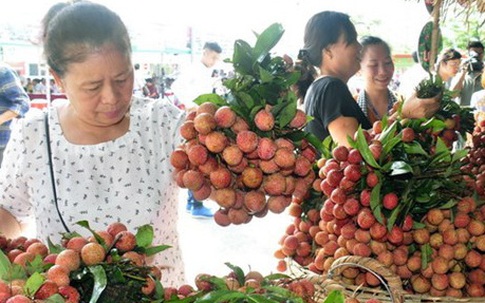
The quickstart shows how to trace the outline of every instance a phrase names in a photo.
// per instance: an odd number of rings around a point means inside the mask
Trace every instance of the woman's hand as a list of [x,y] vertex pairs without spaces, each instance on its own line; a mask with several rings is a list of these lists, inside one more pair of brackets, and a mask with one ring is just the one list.
[[14,216],[10,214],[11,213],[7,211],[0,207],[0,228],[1,234],[8,238],[14,238],[21,235],[21,227],[19,223]]
[[404,103],[402,109],[402,114],[403,118],[430,118],[439,110],[440,106],[440,102],[442,95],[438,95],[432,98],[421,99],[416,96],[416,93],[412,94]]

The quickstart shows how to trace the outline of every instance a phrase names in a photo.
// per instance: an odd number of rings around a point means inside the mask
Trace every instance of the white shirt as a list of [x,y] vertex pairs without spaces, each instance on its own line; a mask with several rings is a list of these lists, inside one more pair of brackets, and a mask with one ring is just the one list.
[[180,102],[186,106],[186,108],[191,108],[197,105],[192,101],[202,94],[211,94],[217,78],[213,78],[212,75],[213,69],[206,67],[201,61],[182,69],[178,77],[171,86],[173,92]]
[[[171,151],[182,142],[178,129],[184,118],[184,113],[168,102],[156,100],[152,101],[134,97],[130,111],[130,124],[129,131],[121,137],[111,141],[93,145],[78,145],[68,142],[65,138],[59,122],[56,108],[49,108],[49,121],[52,155],[60,211],[68,227],[86,236],[91,234],[86,230],[74,223],[86,219],[94,230],[105,230],[108,224],[118,221],[127,225],[130,231],[136,232],[135,228],[149,223],[154,227],[155,239],[154,244],[164,244],[173,246],[155,256],[155,264],[171,268],[163,271],[163,285],[180,285],[185,282],[183,266],[176,227],[178,218],[178,188],[172,178],[172,168],[169,161]],[[49,169],[43,113],[27,117],[16,124],[5,153],[0,173],[0,204],[24,224],[35,220],[36,237],[44,242],[48,237],[55,243],[59,243],[60,233],[64,231],[55,207]]]

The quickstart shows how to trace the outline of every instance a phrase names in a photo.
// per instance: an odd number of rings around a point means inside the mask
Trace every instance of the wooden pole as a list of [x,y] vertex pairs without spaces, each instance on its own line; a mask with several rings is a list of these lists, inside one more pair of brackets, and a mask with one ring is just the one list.
[[442,0],[435,0],[433,9],[432,13],[433,21],[433,27],[431,41],[431,48],[430,53],[429,64],[430,72],[435,72],[435,64],[437,56],[438,50],[439,27],[440,17],[440,11],[442,3]]

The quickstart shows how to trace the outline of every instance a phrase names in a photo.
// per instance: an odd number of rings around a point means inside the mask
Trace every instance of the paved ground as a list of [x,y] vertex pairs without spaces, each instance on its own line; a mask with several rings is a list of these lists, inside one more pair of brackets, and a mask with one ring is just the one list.
[[[286,228],[293,220],[285,213],[276,215],[270,213],[264,218],[254,218],[246,225],[231,225],[227,227],[218,226],[212,219],[195,219],[185,212],[186,191],[181,191],[180,199],[179,228],[181,245],[186,265],[187,280],[192,285],[196,275],[200,273],[214,274],[220,276],[227,274],[230,269],[223,263],[228,262],[241,268],[246,272],[250,268],[258,271],[265,275],[275,271],[277,260],[273,255],[274,251],[279,248],[278,241],[284,233]],[[209,201],[204,204],[217,210],[216,203]]]

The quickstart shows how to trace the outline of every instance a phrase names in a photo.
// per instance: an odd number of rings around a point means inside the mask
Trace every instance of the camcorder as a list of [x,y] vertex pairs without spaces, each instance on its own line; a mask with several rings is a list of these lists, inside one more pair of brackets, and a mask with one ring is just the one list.
[[479,55],[478,53],[474,51],[470,51],[469,54],[469,58],[465,60],[465,64],[467,64],[469,72],[470,71],[482,71],[484,67],[484,65],[483,61],[480,60]]

